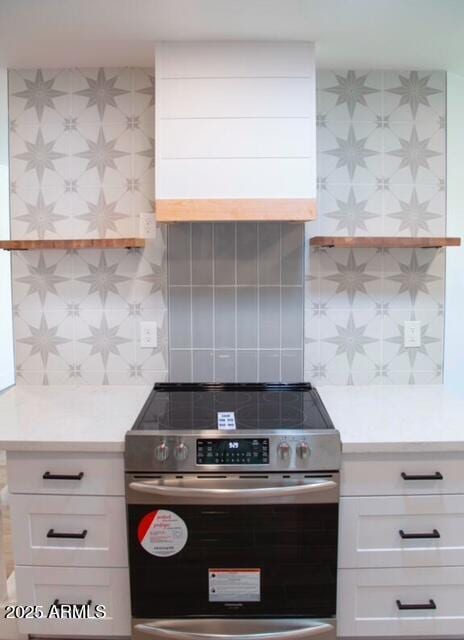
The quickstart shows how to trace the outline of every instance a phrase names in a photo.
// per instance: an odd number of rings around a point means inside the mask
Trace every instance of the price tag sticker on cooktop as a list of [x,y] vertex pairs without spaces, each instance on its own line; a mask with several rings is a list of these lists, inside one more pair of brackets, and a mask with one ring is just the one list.
[[236,430],[235,412],[217,412],[217,425],[219,430]]
[[256,568],[244,569],[227,569],[208,569],[209,581],[209,602],[258,602],[261,600],[260,593],[260,569]]

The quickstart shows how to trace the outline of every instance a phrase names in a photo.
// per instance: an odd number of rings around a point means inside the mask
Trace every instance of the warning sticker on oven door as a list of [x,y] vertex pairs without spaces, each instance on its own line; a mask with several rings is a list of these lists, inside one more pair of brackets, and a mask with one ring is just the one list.
[[142,547],[150,554],[161,557],[168,557],[176,554],[180,552],[186,544],[188,536],[188,532],[187,527],[183,519],[173,512],[168,510],[156,510],[150,512],[143,517],[138,526],[138,539]]
[[252,568],[250,569],[209,569],[209,602],[260,602],[260,569]]

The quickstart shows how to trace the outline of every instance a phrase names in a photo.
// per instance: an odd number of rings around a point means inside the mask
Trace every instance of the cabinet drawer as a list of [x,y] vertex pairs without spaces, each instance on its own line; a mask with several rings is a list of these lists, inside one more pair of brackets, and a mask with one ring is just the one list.
[[411,567],[447,565],[464,565],[464,495],[432,495],[430,496],[382,496],[376,497],[342,498],[340,502],[340,526],[339,567],[344,568],[373,567]]
[[386,458],[381,455],[370,455],[368,460],[362,456],[351,456],[343,460],[342,466],[340,491],[342,496],[395,495],[434,494],[455,494],[464,493],[464,456],[437,456],[433,454],[425,454],[418,456],[413,456],[405,454],[399,454],[392,458]]
[[50,453],[12,452],[7,454],[7,468],[9,489],[11,493],[28,493],[82,495],[105,495],[124,496],[124,464],[122,454],[64,453]]
[[11,517],[14,534],[13,543],[16,564],[31,565],[109,567],[125,567],[128,563],[127,557],[125,503],[123,497],[66,496],[48,496],[15,494],[11,496]]
[[18,566],[16,570],[16,579],[18,604],[25,605],[42,606],[45,614],[56,600],[64,604],[84,604],[91,600],[91,614],[95,605],[104,605],[106,609],[106,619],[23,619],[18,621],[19,631],[25,634],[66,636],[130,636],[130,598],[128,569],[118,568],[108,569],[74,568],[33,567]]
[[[425,635],[448,636],[462,636],[464,625],[464,573],[462,568],[453,567],[437,568],[383,569],[345,569],[339,571],[337,617],[337,635],[342,637],[351,636],[421,636]],[[399,606],[414,606],[400,611]],[[435,607],[424,609],[420,606]]]

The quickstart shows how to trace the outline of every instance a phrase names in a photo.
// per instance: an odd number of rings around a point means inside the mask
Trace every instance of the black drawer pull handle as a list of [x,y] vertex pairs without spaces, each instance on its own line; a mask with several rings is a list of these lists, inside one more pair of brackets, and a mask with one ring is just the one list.
[[406,533],[400,528],[399,533],[402,539],[437,539],[441,537],[439,532],[435,529],[428,533]]
[[443,475],[439,472],[438,471],[433,474],[417,475],[411,475],[407,474],[404,472],[401,473],[401,477],[406,481],[413,480],[443,480]]
[[434,601],[435,600],[430,599],[428,603],[424,604],[403,604],[400,600],[396,600],[396,604],[399,610],[433,610],[438,609]]
[[84,530],[80,533],[65,533],[55,532],[54,529],[50,529],[47,534],[47,538],[73,539],[83,539],[85,538],[87,534],[87,530]]
[[89,600],[85,603],[77,603],[73,604],[69,603],[62,603],[58,600],[60,599],[55,599],[53,603],[53,605],[60,608],[64,606],[69,606],[73,607],[75,606],[79,607],[86,606],[90,607],[92,603],[92,600]]
[[84,472],[80,472],[80,473],[74,475],[58,474],[52,474],[48,471],[46,471],[42,476],[44,480],[81,480],[84,476]]

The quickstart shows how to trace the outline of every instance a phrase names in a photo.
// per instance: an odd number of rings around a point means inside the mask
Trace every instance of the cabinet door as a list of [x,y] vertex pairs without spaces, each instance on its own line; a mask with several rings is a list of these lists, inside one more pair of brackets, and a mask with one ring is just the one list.
[[459,567],[444,567],[440,568],[378,569],[345,569],[339,571],[338,581],[337,632],[338,637],[381,636],[385,637],[418,636],[462,636],[464,625],[464,571]]
[[464,495],[432,495],[430,496],[409,496],[397,497],[393,496],[348,498],[341,498],[340,506],[339,568],[374,567],[402,567],[452,565],[464,565]]
[[417,455],[399,454],[392,458],[373,454],[368,456],[350,456],[344,459],[342,464],[340,492],[342,496],[399,495],[458,494],[464,494],[464,455],[441,455],[429,454]]
[[[128,570],[120,568],[104,569],[84,568],[25,567],[19,565],[16,569],[17,602],[41,607],[44,613],[44,619],[21,619],[18,624],[20,633],[36,635],[81,636],[130,636],[130,595]],[[90,603],[89,607],[92,616],[96,605],[103,605],[106,610],[106,618],[68,619],[47,618],[46,615],[50,608],[57,600],[59,604],[73,604],[80,605]]]
[[19,495],[11,495],[11,510],[12,526],[15,533],[13,540],[14,552],[16,564],[31,565],[106,567],[127,567],[127,541],[124,497],[116,497]]
[[33,452],[12,452],[7,454],[7,465],[9,489],[11,493],[29,493],[52,494],[124,496],[124,463],[122,454],[114,453],[61,453]]

